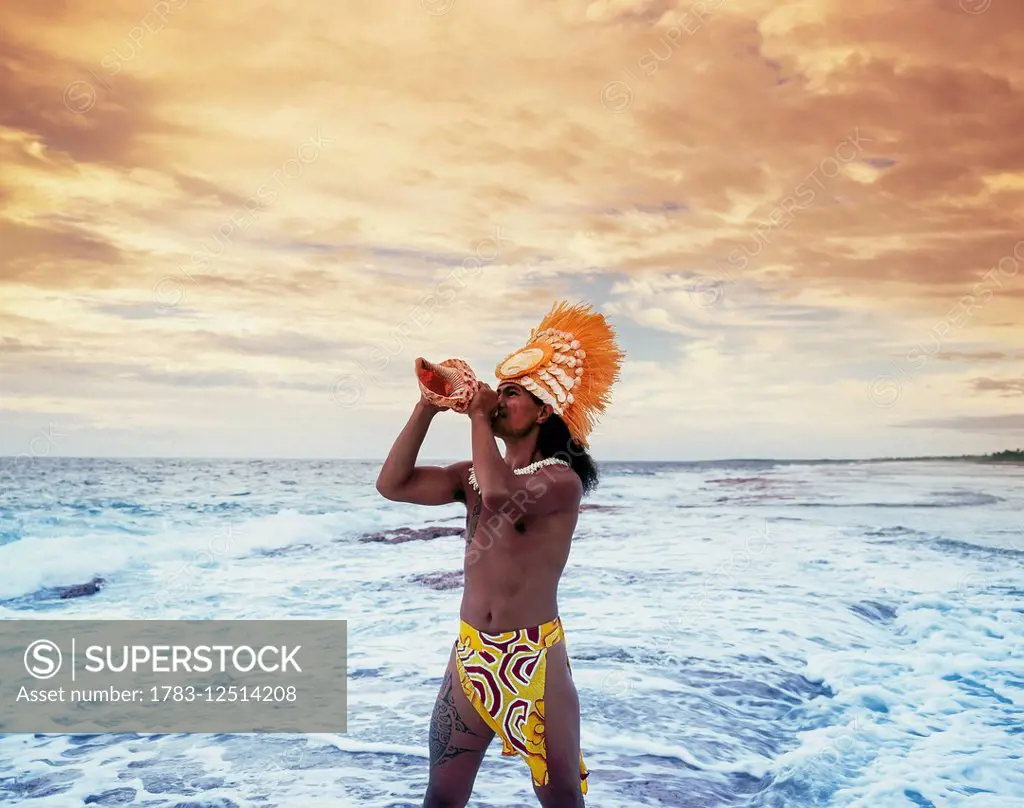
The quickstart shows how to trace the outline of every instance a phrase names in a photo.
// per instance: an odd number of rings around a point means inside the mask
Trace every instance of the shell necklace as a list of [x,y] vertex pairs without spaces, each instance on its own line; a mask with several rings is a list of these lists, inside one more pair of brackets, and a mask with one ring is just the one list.
[[[535,462],[521,468],[514,469],[513,473],[520,476],[530,474],[545,466],[554,465],[570,465],[567,461],[554,457],[550,457]],[[476,478],[474,466],[471,466],[469,472],[469,482],[474,489],[479,495],[480,489]]]

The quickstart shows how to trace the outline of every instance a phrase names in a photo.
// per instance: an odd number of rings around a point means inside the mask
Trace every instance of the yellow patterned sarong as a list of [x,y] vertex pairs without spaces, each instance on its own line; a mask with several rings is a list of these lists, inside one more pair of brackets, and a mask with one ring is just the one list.
[[[482,632],[460,619],[460,635],[456,645],[456,661],[463,692],[483,719],[501,739],[503,756],[521,755],[530,767],[534,786],[543,786],[549,783],[544,728],[544,693],[547,649],[559,642],[565,642],[561,620],[557,617],[539,626],[497,633]],[[581,791],[586,795],[588,771],[580,753]]]

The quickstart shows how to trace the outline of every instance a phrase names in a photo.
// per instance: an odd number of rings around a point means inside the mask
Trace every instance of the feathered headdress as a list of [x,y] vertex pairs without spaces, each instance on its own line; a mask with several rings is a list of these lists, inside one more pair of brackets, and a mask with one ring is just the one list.
[[502,381],[515,381],[546,403],[564,420],[573,438],[585,447],[591,430],[610,402],[610,388],[618,380],[624,354],[617,345],[615,333],[602,314],[591,312],[591,306],[562,301],[555,304],[537,328],[533,329],[526,345],[506,357],[496,368],[496,376]]

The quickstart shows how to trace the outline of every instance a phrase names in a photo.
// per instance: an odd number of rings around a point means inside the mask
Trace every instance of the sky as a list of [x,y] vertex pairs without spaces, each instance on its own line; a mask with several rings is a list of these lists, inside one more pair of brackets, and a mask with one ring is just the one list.
[[[1024,446],[1024,58],[1024,5],[1014,0],[689,0],[520,1],[376,0],[372,3],[266,0],[249,8],[197,0],[79,2],[10,0],[0,11],[0,456],[384,458],[417,399],[413,360],[463,358],[493,387],[495,365],[518,348],[556,299],[590,303],[614,325],[626,357],[612,403],[590,438],[596,460],[864,457],[977,453]],[[421,458],[469,457],[469,419],[445,412],[433,422]]]

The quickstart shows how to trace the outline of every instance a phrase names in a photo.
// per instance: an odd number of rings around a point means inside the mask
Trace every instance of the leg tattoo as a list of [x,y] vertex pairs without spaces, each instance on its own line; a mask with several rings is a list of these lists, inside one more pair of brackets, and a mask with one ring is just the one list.
[[440,765],[464,752],[479,751],[456,746],[453,742],[453,733],[458,732],[480,738],[486,737],[468,727],[458,714],[454,703],[452,677],[450,669],[445,675],[439,697],[435,705],[431,721],[429,741],[430,765],[435,766]]

